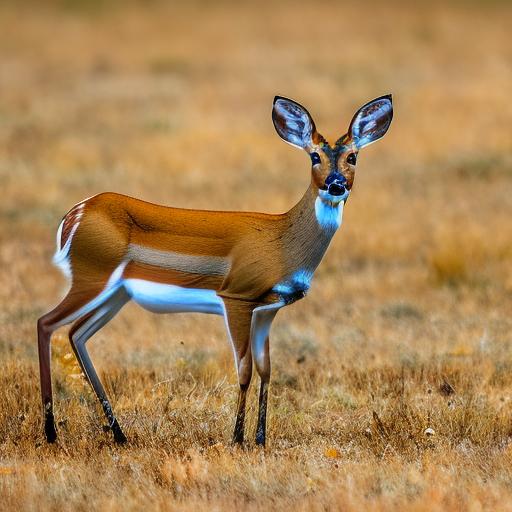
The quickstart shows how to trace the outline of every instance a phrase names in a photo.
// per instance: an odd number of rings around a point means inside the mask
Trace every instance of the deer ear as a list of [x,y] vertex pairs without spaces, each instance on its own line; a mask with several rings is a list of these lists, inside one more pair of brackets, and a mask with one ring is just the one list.
[[277,95],[274,99],[272,117],[275,128],[280,137],[291,145],[304,149],[311,145],[316,134],[316,130],[315,125],[308,111],[302,106],[294,101]]
[[391,123],[393,116],[392,95],[386,95],[373,100],[361,107],[354,116],[351,122],[348,133],[358,149],[360,149],[376,141],[384,136]]

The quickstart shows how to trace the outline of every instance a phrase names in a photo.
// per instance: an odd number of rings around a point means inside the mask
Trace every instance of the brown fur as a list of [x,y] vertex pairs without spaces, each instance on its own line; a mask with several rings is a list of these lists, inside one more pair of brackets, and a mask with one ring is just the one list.
[[226,257],[230,262],[231,269],[224,279],[210,276],[191,275],[134,262],[129,263],[124,272],[124,277],[136,277],[185,287],[214,289],[222,298],[234,298],[250,301],[259,301],[275,285],[300,268],[314,270],[321,260],[333,233],[326,233],[318,224],[315,217],[314,201],[318,195],[313,184],[298,203],[289,211],[280,215],[257,213],[189,210],[161,206],[113,193],[100,194],[86,201],[81,221],[72,241],[71,264],[73,275],[72,287],[77,293],[91,281],[106,280],[125,257],[130,243],[157,249],[187,254]]

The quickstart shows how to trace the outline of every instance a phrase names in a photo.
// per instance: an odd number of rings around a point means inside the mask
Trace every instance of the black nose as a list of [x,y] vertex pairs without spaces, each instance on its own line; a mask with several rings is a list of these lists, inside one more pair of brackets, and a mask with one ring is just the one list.
[[344,185],[343,185],[338,182],[334,182],[329,185],[328,189],[328,193],[334,196],[340,196],[344,194],[346,190]]
[[344,194],[346,190],[346,180],[344,176],[339,173],[340,172],[335,171],[330,174],[327,178],[325,182],[328,190],[328,193],[334,196],[340,196]]

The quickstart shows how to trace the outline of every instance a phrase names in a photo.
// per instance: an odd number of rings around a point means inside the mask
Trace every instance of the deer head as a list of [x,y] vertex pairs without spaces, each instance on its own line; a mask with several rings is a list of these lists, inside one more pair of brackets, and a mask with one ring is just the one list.
[[308,111],[300,104],[290,99],[278,96],[274,98],[272,117],[277,132],[283,140],[296,147],[303,149],[309,154],[312,164],[312,182],[318,190],[319,199],[333,205],[346,201],[353,185],[357,156],[360,149],[383,137],[390,125],[393,116],[392,95],[386,95],[375,99],[362,106],[355,114],[346,133],[336,141],[334,145],[329,144],[324,137],[317,132],[314,121]]

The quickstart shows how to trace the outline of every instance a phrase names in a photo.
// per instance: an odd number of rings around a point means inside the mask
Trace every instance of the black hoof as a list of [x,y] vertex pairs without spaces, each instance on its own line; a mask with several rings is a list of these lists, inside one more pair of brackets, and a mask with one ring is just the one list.
[[264,434],[258,433],[256,436],[256,445],[261,447],[264,448],[265,448],[266,441],[265,436]]
[[233,445],[242,445],[244,441],[244,433],[243,426],[236,425],[235,429],[233,433],[232,442]]
[[116,420],[112,426],[112,430],[114,438],[114,441],[118,444],[123,444],[127,443],[127,439],[123,432],[122,431]]
[[48,443],[53,443],[55,442],[57,438],[57,434],[54,422],[53,412],[48,412],[45,416],[45,427],[44,427],[46,439]]
[[121,444],[119,445],[126,444],[128,440],[127,439],[125,435],[121,432],[117,433],[114,433],[114,440],[116,444]]
[[232,445],[237,446],[242,446],[244,443],[244,437],[242,436],[233,436],[232,441]]

